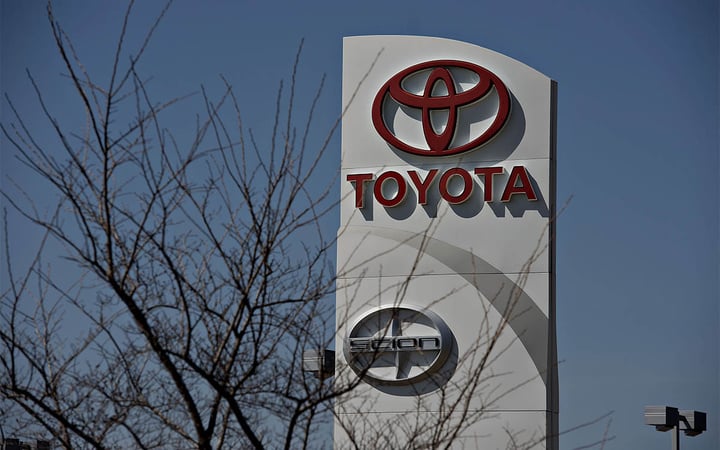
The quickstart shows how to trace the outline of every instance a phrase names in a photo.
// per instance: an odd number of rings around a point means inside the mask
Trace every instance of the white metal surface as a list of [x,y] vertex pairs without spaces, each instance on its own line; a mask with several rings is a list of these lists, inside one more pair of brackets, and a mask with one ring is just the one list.
[[[363,382],[336,402],[335,445],[341,449],[359,436],[388,435],[383,444],[392,447],[393,440],[412,439],[411,423],[427,425],[446,414],[448,423],[466,423],[453,444],[459,448],[505,448],[509,431],[526,440],[539,440],[541,448],[556,448],[557,390],[554,312],[553,234],[554,194],[554,82],[523,63],[474,45],[445,39],[405,36],[363,36],[344,39],[343,82],[342,171],[341,225],[338,234],[337,353],[336,387],[357,381],[358,371],[349,370],[342,346],[358,320],[380,305],[412,305],[438,315],[453,334],[453,352],[438,374],[409,386]],[[440,157],[412,154],[390,145],[372,124],[373,101],[389,80],[407,68],[438,60],[466,62],[487,69],[500,79],[510,93],[510,112],[504,127],[486,144],[462,154]],[[454,146],[471,140],[491,124],[500,110],[497,87],[466,109],[480,105],[473,113],[459,108]],[[427,139],[422,130],[423,116],[415,106],[384,105],[382,111],[384,121],[404,141],[421,148]],[[403,87],[427,98],[448,94],[447,85],[426,86],[434,67],[416,74]],[[396,181],[385,182],[381,193],[375,193],[374,180],[388,171],[398,172],[408,191],[396,207],[382,206],[382,198],[393,199]],[[437,72],[453,79],[457,92],[472,88],[475,79],[450,64]],[[370,178],[364,185],[363,208],[358,207],[357,184],[346,180],[359,174]],[[471,188],[472,194],[460,204],[452,204],[442,190],[443,179],[450,194],[457,195]],[[522,170],[529,176],[532,188],[508,181]],[[492,196],[486,195],[488,177],[477,174],[487,169],[500,172],[492,177]],[[503,190],[518,187],[526,190],[502,201]],[[448,413],[448,406],[465,395],[469,397],[458,410]],[[436,170],[435,179],[426,187],[416,184]],[[475,370],[486,351],[488,355],[479,376]],[[435,111],[441,132],[444,113]],[[448,169],[459,175],[440,179]],[[469,396],[464,386],[476,386]],[[526,193],[537,193],[536,200]]]

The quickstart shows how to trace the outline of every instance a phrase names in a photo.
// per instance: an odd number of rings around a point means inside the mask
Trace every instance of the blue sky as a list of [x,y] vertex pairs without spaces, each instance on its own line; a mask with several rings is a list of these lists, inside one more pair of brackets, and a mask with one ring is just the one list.
[[[671,438],[642,424],[643,405],[663,404],[708,411],[710,432],[695,438],[683,438],[683,449],[720,449],[720,386],[719,239],[718,55],[720,50],[718,2],[713,0],[539,1],[403,1],[323,2],[223,1],[205,2],[177,1],[166,15],[139,69],[150,78],[150,92],[159,99],[198,91],[200,84],[216,95],[221,90],[220,73],[235,86],[248,124],[260,135],[267,133],[278,83],[288,76],[301,38],[305,40],[299,72],[298,104],[307,106],[322,74],[328,75],[313,138],[321,139],[340,112],[342,36],[373,34],[414,34],[458,39],[492,49],[530,65],[558,81],[558,202],[573,198],[558,221],[557,262],[557,310],[560,375],[561,429],[569,429],[613,410],[608,449],[666,448]],[[24,71],[28,68],[47,95],[48,103],[64,124],[73,125],[79,119],[62,112],[74,102],[53,44],[42,1],[3,1],[1,21],[1,86],[41,135],[47,131]],[[119,2],[58,2],[56,13],[91,72],[106,80],[112,42],[116,39],[124,6]],[[563,435],[562,449],[575,448],[599,440],[606,426],[604,422]],[[144,30],[163,5],[156,0],[140,3],[130,24],[131,30]],[[12,158],[12,150],[2,141],[2,187],[8,189],[8,176],[31,181]],[[180,128],[200,102],[192,99],[173,116]],[[327,171],[334,174],[341,153],[337,137]],[[20,242],[35,236],[11,222],[9,228]],[[2,122],[10,120],[4,102]],[[30,191],[42,189],[30,181]]]

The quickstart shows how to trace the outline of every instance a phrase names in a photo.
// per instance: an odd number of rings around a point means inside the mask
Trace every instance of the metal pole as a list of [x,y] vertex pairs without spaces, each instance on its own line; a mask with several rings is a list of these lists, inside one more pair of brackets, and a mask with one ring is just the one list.
[[679,424],[678,424],[674,426],[671,434],[672,438],[672,450],[680,450],[680,431]]

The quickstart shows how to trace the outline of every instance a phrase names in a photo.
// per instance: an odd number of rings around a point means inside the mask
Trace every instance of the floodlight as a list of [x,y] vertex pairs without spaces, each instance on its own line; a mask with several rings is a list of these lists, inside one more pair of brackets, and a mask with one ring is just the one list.
[[707,416],[705,412],[690,410],[680,410],[681,422],[686,426],[680,428],[689,436],[696,436],[707,430]]
[[313,373],[316,377],[323,379],[333,376],[335,368],[335,352],[331,350],[307,350],[303,352],[303,371],[309,372]]
[[658,431],[669,431],[679,424],[679,412],[677,408],[666,406],[645,406],[645,411],[644,416],[646,425],[655,426]]
[[680,446],[680,430],[684,431],[687,436],[696,436],[707,430],[707,417],[705,412],[690,410],[685,410],[679,411],[677,408],[668,406],[645,406],[644,413],[645,423],[654,427],[659,431],[668,431],[672,430],[672,450],[679,450]]

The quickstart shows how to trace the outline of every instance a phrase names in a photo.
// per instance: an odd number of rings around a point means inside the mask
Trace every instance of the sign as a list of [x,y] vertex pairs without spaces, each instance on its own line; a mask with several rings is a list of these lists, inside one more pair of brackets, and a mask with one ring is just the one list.
[[[493,138],[503,127],[510,112],[510,97],[506,87],[498,77],[487,69],[466,61],[440,60],[417,64],[403,70],[395,75],[382,86],[374,100],[372,108],[372,120],[376,130],[387,142],[399,150],[418,155],[434,157],[455,155],[478,148]],[[386,121],[387,111],[392,111],[392,102],[401,107],[413,108],[419,110],[426,148],[415,147],[394,134],[392,130],[392,124]],[[492,89],[499,100],[498,110],[489,127],[477,136],[463,142],[457,142],[459,116],[463,114],[471,114],[473,109],[490,96]],[[477,82],[468,89],[458,92],[459,80],[467,79],[469,75],[462,72],[470,72],[470,79],[477,78]],[[417,93],[407,90],[406,86],[413,84],[413,78],[419,79],[423,92]],[[442,115],[442,120],[435,115]]]
[[440,370],[447,360],[452,348],[452,333],[443,320],[436,313],[406,304],[400,307],[391,305],[381,306],[366,313],[352,326],[344,347],[346,359],[353,370],[367,381],[391,385],[395,384],[400,385],[411,384],[427,378]]
[[351,173],[346,176],[347,181],[353,184],[355,192],[355,208],[364,208],[366,195],[366,183],[374,182],[372,193],[376,201],[384,207],[395,207],[404,202],[410,184],[415,190],[418,204],[425,205],[428,201],[428,192],[431,186],[437,181],[437,188],[443,200],[451,204],[460,204],[470,199],[475,189],[475,182],[473,174],[483,181],[483,201],[490,202],[496,201],[494,185],[497,175],[503,178],[500,202],[508,202],[517,194],[522,194],[528,201],[536,201],[538,197],[530,180],[530,176],[524,166],[514,166],[507,175],[503,167],[477,167],[469,171],[459,167],[447,169],[439,176],[439,169],[430,169],[424,177],[417,170],[408,170],[407,177],[396,171],[392,170],[384,171],[375,178],[374,173]]
[[428,430],[440,432],[447,424],[460,423],[461,430],[450,437],[458,447],[505,448],[509,429],[517,439],[541,440],[549,450],[557,448],[557,380],[555,339],[554,226],[555,202],[555,83],[543,74],[511,58],[471,44],[444,39],[410,36],[358,36],[343,39],[343,101],[340,229],[338,233],[336,320],[336,388],[353,387],[335,403],[335,444],[339,447],[354,445],[373,447],[375,443],[362,443],[368,429],[378,433],[385,448],[414,442]]

